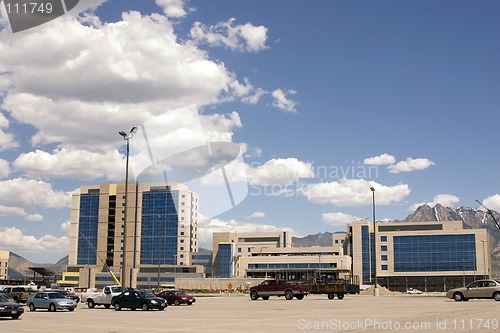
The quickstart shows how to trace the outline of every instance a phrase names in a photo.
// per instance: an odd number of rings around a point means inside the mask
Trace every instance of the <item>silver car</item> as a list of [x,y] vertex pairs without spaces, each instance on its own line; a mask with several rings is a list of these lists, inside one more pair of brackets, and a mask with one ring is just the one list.
[[31,311],[35,311],[38,309],[46,309],[51,312],[56,312],[54,311],[66,309],[72,311],[76,308],[77,304],[74,300],[66,298],[61,292],[40,292],[33,297],[29,298],[26,303],[30,310]]
[[465,287],[457,288],[449,290],[446,295],[447,297],[455,300],[456,301],[468,301],[469,299],[480,298],[493,299],[496,301],[500,301],[500,282],[493,280],[479,280],[471,283]]

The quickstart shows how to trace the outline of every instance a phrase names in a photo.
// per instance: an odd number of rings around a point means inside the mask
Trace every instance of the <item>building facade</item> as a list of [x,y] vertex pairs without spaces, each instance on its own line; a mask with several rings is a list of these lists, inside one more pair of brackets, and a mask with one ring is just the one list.
[[356,221],[348,227],[348,237],[344,248],[353,258],[353,274],[359,275],[362,284],[372,284],[376,273],[378,284],[393,290],[403,291],[411,287],[429,291],[444,291],[457,286],[461,286],[476,279],[490,276],[491,268],[489,236],[486,229],[463,229],[462,221],[402,222],[381,222],[375,224],[375,234],[373,224],[367,221]]
[[9,255],[9,251],[0,251],[0,280],[7,280],[8,278],[8,267]]
[[[288,231],[281,232],[243,233],[213,233],[213,266],[214,276],[223,277],[275,278],[297,281],[310,281],[321,275],[330,280],[342,279],[350,273],[351,258],[343,253],[343,248],[340,242],[337,246],[319,247],[291,247],[292,234]],[[342,241],[346,237],[343,233]]]
[[[124,242],[126,251],[126,268],[125,285],[131,287],[170,284],[179,273],[199,275],[203,268],[191,267],[191,252],[198,252],[198,213],[199,199],[197,194],[190,191],[185,185],[178,183],[164,183],[160,184],[129,182],[127,192],[127,207],[125,207],[125,182],[115,184],[104,183],[96,186],[84,186],[72,197],[70,239],[68,270],[62,279],[83,288],[100,286],[115,283],[115,279],[108,271],[112,271],[119,280],[122,269]],[[124,238],[125,223],[127,230]]]

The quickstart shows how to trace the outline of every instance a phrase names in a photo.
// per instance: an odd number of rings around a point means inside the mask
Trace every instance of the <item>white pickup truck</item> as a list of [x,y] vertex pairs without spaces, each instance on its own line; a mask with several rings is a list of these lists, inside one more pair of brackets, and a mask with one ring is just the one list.
[[121,286],[117,285],[110,286],[106,286],[102,291],[96,291],[86,292],[81,295],[81,299],[82,303],[87,303],[89,308],[93,308],[97,305],[102,305],[106,308],[109,308],[111,305],[111,301],[112,297],[120,294],[122,290]]

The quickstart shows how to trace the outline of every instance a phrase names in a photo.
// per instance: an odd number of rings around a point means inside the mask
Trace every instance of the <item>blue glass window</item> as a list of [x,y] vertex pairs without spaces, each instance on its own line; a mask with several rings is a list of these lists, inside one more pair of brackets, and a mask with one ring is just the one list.
[[453,271],[476,270],[475,236],[471,234],[467,235],[440,235],[418,236],[394,236],[394,272],[414,272],[437,271]]
[[80,194],[80,209],[79,224],[78,247],[77,265],[96,265],[96,253],[98,230],[99,195],[99,193]]
[[141,249],[141,255],[140,260],[141,264],[176,264],[178,233],[178,216],[176,206],[178,199],[178,191],[164,190],[143,191],[142,204]]

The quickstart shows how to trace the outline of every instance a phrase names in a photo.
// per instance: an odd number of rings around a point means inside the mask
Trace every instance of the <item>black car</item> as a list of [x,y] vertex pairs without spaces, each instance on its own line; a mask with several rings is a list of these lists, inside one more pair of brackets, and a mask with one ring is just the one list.
[[13,319],[17,319],[24,313],[24,309],[23,306],[18,303],[11,301],[5,294],[1,293],[0,293],[0,317],[10,317]]
[[69,291],[63,290],[65,291],[60,291],[65,297],[66,298],[71,299],[78,303],[80,302],[80,297],[74,294]]
[[129,308],[133,310],[140,308],[145,311],[152,309],[164,310],[168,305],[165,299],[158,297],[147,291],[127,290],[112,298],[111,300],[111,304],[117,312],[123,308]]

